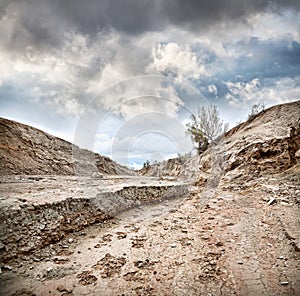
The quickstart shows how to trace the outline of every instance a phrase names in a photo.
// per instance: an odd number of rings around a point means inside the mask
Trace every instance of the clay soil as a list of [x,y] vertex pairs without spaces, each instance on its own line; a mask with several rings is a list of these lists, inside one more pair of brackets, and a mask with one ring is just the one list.
[[295,168],[291,171],[246,182],[242,180],[222,184],[216,189],[207,190],[197,186],[190,186],[190,193],[187,197],[164,201],[160,203],[141,206],[125,212],[110,220],[92,225],[79,232],[71,233],[62,240],[30,255],[21,257],[1,265],[1,295],[234,295],[300,295],[299,195],[299,169]]

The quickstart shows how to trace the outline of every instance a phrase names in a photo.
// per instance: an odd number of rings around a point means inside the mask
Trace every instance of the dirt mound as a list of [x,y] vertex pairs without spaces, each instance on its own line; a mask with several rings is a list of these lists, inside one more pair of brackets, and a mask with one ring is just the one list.
[[178,177],[179,174],[182,166],[182,162],[177,158],[173,158],[162,162],[163,163],[158,163],[147,166],[143,168],[139,171],[139,174],[149,176],[159,176],[157,177],[163,176]]
[[218,140],[217,144],[209,146],[209,149],[199,156],[194,156],[187,161],[183,162],[176,158],[146,167],[138,172],[143,175],[164,177],[168,176],[181,178],[186,180],[190,179],[194,179],[202,184],[208,179],[213,179],[215,183],[221,180],[230,180],[233,178],[248,176],[250,178],[261,176],[262,174],[277,173],[285,171],[299,162],[300,136],[300,101],[274,106],[261,112],[235,127]]
[[211,147],[201,155],[193,157],[181,166],[179,177],[184,178],[194,178],[204,180],[208,178],[220,181],[229,181],[235,178],[241,178],[252,179],[267,174],[271,174],[283,172],[295,165],[299,162],[297,152],[300,147],[300,101],[290,103],[272,107],[260,113],[226,133],[224,137],[220,139],[216,145]]
[[129,169],[114,162],[109,158],[78,147],[66,141],[48,134],[33,127],[2,118],[0,118],[0,175],[53,175],[89,175],[97,173],[119,175],[134,175],[134,172]]

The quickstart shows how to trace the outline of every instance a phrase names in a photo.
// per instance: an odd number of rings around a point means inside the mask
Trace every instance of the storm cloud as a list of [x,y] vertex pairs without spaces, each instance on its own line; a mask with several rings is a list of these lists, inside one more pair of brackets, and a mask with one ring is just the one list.
[[16,47],[24,45],[26,41],[30,44],[56,46],[63,44],[66,34],[73,31],[88,35],[92,37],[103,31],[114,30],[131,35],[141,34],[144,32],[164,30],[167,26],[172,25],[198,32],[208,31],[211,27],[233,25],[251,25],[248,20],[249,16],[268,11],[274,13],[280,13],[287,9],[298,10],[300,6],[299,1],[266,1],[256,0],[252,1],[238,0],[221,1],[217,0],[141,0],[104,0],[100,1],[96,0],[83,1],[79,0],[4,0],[0,6],[0,18],[15,19],[9,45]]

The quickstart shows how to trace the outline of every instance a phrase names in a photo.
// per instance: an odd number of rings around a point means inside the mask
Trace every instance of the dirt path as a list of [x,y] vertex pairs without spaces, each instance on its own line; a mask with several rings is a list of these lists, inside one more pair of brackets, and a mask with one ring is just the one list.
[[216,191],[215,198],[204,199],[200,193],[194,192],[187,199],[165,201],[159,204],[145,206],[131,210],[104,224],[93,225],[78,233],[71,234],[62,241],[20,261],[16,261],[2,269],[2,295],[246,295],[300,295],[300,276],[299,255],[285,227],[286,217],[297,219],[297,208],[279,203],[270,205],[265,201],[262,193],[242,192],[231,190]]

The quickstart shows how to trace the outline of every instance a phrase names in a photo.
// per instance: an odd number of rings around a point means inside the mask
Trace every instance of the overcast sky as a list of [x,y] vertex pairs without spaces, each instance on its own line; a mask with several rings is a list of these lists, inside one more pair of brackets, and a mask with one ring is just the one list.
[[268,106],[300,99],[300,1],[230,0],[226,1],[210,0],[54,0],[0,0],[0,116],[26,123],[100,153],[129,166],[137,167],[146,160],[162,160],[191,151],[192,145],[185,133],[185,125],[190,115],[200,106],[212,103],[218,106],[223,120],[232,124],[245,119],[252,105],[261,102]]

